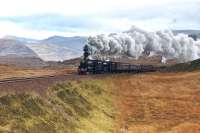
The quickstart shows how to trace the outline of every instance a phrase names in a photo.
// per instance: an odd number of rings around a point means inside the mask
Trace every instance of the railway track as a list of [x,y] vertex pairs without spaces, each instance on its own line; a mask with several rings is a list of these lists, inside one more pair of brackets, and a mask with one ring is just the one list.
[[74,73],[75,74],[66,74],[52,75],[40,76],[36,77],[18,78],[12,78],[1,80],[0,81],[0,92],[4,94],[5,92],[5,94],[9,93],[8,94],[11,92],[12,94],[13,92],[19,94],[19,93],[23,93],[29,91],[34,91],[41,95],[45,94],[46,90],[50,87],[56,84],[56,83],[63,82],[71,80],[78,80],[87,78],[87,76],[80,76]]
[[60,76],[69,77],[77,75],[75,74],[65,74],[61,75],[49,75],[41,76],[29,77],[25,78],[27,77],[19,78],[10,78],[2,80],[0,80],[0,84],[10,83],[23,82],[34,80],[41,79],[55,78]]

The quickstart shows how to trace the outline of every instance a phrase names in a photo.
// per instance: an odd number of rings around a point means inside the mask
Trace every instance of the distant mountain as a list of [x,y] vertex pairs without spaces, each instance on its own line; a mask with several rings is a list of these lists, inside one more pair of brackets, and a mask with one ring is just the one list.
[[77,49],[68,48],[68,46],[67,45],[51,44],[41,43],[39,44],[26,44],[26,45],[38,54],[40,58],[41,58],[46,61],[61,61],[70,59],[74,58],[79,57],[82,55],[82,51],[76,50]]
[[23,44],[19,41],[8,39],[0,39],[0,56],[3,57],[1,56],[14,57],[34,57],[38,58],[38,56],[35,52],[25,45]]
[[67,37],[57,36],[53,36],[51,37],[50,37],[46,39],[40,41],[40,43],[47,44],[51,44],[64,45],[68,47],[69,48],[78,50],[82,50],[82,48],[85,44],[87,40],[87,39],[88,38],[79,36],[71,37]]
[[37,40],[19,37],[11,36],[6,36],[4,38],[18,41],[27,46],[31,49],[42,59],[46,61],[61,61],[70,59],[74,58],[79,57],[82,55],[82,49],[85,44],[87,40],[87,37],[81,37],[79,36],[71,37],[53,36],[43,40]]
[[173,33],[176,34],[183,33],[189,35],[196,35],[199,39],[200,37],[200,30],[173,30]]
[[5,64],[17,66],[24,67],[43,67],[48,65],[42,60],[39,57],[34,51],[25,45],[21,42],[16,40],[10,39],[0,39],[0,64]]
[[81,56],[82,54],[82,49],[85,44],[87,40],[87,38],[85,37],[80,37],[78,36],[72,37],[71,37],[53,36],[46,39],[42,40],[41,39],[38,43],[26,44],[26,45],[32,49],[43,59],[47,61],[61,61],[76,58]]
[[6,36],[2,38],[5,39],[7,39],[20,41],[22,43],[38,43],[39,41],[40,40],[26,38],[22,37],[18,37],[9,35]]

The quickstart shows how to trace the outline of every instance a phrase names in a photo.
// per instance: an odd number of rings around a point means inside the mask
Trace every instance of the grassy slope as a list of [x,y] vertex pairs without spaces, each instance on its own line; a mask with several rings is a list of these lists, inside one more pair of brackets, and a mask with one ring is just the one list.
[[0,97],[0,131],[9,132],[9,131],[22,133],[25,132],[30,132],[35,133],[42,132],[56,133],[54,132],[75,133],[105,133],[114,132],[114,127],[113,123],[114,119],[114,109],[112,103],[112,96],[110,91],[109,93],[108,85],[103,84],[106,82],[98,81],[91,81],[78,82],[73,82],[58,84],[50,88],[47,92],[46,97],[41,97],[33,93],[19,94],[15,94],[5,95]]

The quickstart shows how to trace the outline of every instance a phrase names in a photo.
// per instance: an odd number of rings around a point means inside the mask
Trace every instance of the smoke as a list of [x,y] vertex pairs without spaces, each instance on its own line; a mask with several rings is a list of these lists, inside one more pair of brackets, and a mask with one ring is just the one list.
[[103,57],[101,58],[106,57],[119,58],[125,56],[137,59],[141,56],[145,56],[160,55],[162,56],[162,62],[164,62],[168,59],[175,59],[179,62],[185,62],[193,60],[200,58],[200,41],[195,41],[187,35],[183,34],[174,35],[171,31],[165,31],[149,32],[133,27],[130,30],[122,33],[113,33],[109,35],[98,35],[93,37],[89,37],[87,45],[88,45],[92,56]]

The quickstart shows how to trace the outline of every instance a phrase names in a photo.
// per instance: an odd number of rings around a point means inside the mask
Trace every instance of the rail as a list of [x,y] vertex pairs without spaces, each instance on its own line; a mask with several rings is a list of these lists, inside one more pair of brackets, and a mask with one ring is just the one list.
[[37,76],[33,77],[29,77],[17,78],[9,78],[1,80],[0,79],[0,84],[9,83],[21,82],[34,80],[39,79],[54,78],[58,76],[71,76],[75,74],[64,74],[62,75],[51,75],[39,76],[35,77]]

